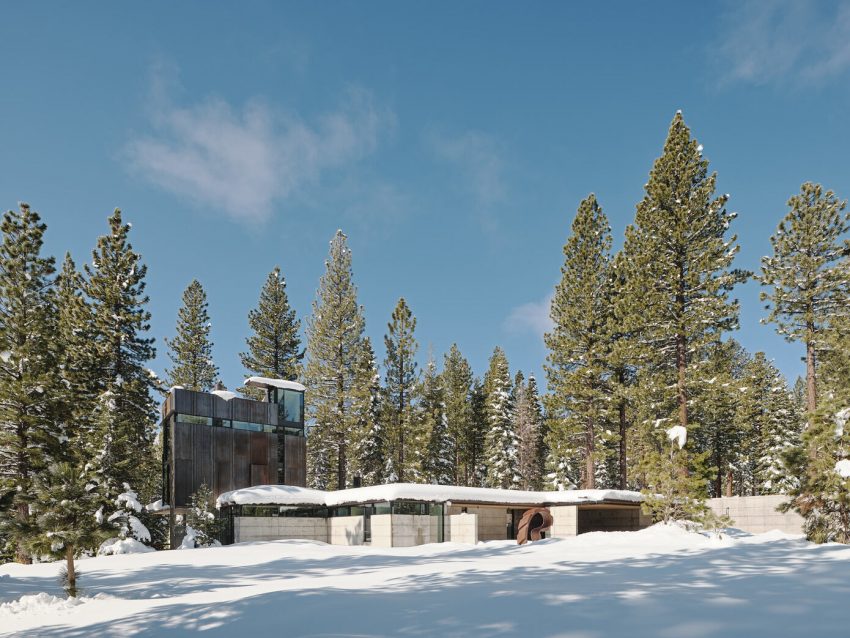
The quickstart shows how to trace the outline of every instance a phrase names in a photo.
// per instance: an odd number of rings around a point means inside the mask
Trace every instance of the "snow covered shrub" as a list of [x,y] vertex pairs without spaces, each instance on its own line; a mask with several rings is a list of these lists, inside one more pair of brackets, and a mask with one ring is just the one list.
[[[130,488],[129,484],[123,483],[124,491],[114,500],[115,511],[107,517],[107,521],[118,533],[117,537],[112,538],[102,544],[98,550],[98,554],[126,553],[122,551],[116,551],[116,543],[129,539],[148,546],[151,542],[151,534],[147,527],[141,522],[140,518],[143,508],[138,499],[137,493]],[[98,512],[99,517],[103,517],[102,507]]]
[[82,551],[95,546],[108,534],[99,507],[99,500],[94,483],[88,480],[84,471],[70,464],[63,463],[51,466],[36,477],[33,485],[35,500],[31,508],[29,547],[36,555],[48,556],[67,561],[61,576],[63,585],[70,597],[77,596],[77,576],[74,560]]
[[183,543],[192,536],[195,546],[202,547],[220,545],[219,538],[221,534],[221,520],[217,517],[213,502],[212,492],[206,484],[202,484],[199,488],[191,497],[189,510],[186,516],[186,536]]
[[801,481],[790,502],[782,506],[783,512],[793,508],[805,518],[804,530],[808,539],[817,543],[834,542],[850,544],[850,427],[850,408],[843,407],[836,410],[834,403],[816,414],[803,434],[803,448],[789,455],[789,464],[795,467]]

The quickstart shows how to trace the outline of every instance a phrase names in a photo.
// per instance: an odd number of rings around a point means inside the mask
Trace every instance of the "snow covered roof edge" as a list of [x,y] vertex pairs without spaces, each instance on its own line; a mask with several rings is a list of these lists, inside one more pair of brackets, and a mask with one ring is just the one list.
[[250,387],[267,388],[272,387],[293,390],[303,392],[306,390],[305,386],[297,382],[279,379],[256,376],[251,376],[246,379],[245,384]]
[[325,492],[320,490],[283,485],[265,485],[245,488],[224,493],[217,498],[217,506],[236,505],[308,505],[329,507],[360,503],[400,500],[413,500],[433,502],[455,501],[465,503],[548,505],[565,505],[606,502],[622,502],[639,503],[644,499],[639,492],[620,490],[526,491],[438,485],[396,483],[390,484]]

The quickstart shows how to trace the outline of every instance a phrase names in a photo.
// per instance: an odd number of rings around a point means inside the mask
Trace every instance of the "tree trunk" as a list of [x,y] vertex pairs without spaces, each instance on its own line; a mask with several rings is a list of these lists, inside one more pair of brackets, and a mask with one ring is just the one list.
[[726,480],[726,497],[733,497],[733,472],[731,467],[727,467]]
[[[32,559],[24,546],[22,541],[18,539],[16,546],[16,562],[23,564],[32,564]],[[17,520],[22,523],[26,523],[29,517],[29,509],[28,504],[24,503],[17,506]]]
[[686,380],[686,367],[687,363],[686,354],[686,336],[680,333],[676,338],[676,362],[678,374],[677,385],[677,398],[679,410],[679,425],[687,428],[688,422],[687,403]]
[[626,400],[621,400],[619,407],[619,432],[620,436],[619,447],[619,487],[624,491],[627,487],[627,447],[626,432],[627,428],[626,411]]
[[595,489],[595,461],[594,457],[595,453],[594,425],[592,417],[588,417],[586,433],[586,466],[585,489]]
[[811,416],[817,409],[816,368],[814,340],[814,325],[810,322],[807,326],[806,357],[806,389],[807,411]]
[[77,593],[75,565],[74,558],[74,548],[70,545],[66,547],[66,561],[67,583],[67,592],[70,597],[76,597]]

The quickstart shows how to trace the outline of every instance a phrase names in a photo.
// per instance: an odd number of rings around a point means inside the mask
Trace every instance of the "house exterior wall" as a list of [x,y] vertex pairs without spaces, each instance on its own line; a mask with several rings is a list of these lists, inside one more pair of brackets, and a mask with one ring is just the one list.
[[633,508],[589,509],[578,508],[578,534],[596,531],[638,531],[641,527],[640,507]]
[[371,545],[374,547],[392,547],[392,514],[381,514],[379,515],[372,515],[370,523],[371,527]]
[[482,541],[499,540],[506,540],[508,536],[508,525],[510,520],[507,506],[498,506],[482,505],[478,506],[453,503],[448,509],[448,515],[461,514],[464,508],[468,514],[477,514],[478,540]]
[[359,516],[333,517],[327,519],[328,531],[328,543],[335,545],[362,545],[364,542],[364,516]]
[[776,508],[787,501],[789,497],[782,495],[764,495],[762,496],[728,497],[708,499],[708,505],[716,513],[720,515],[729,515],[733,520],[733,527],[752,533],[760,533],[773,530],[794,534],[803,534],[804,519],[797,513],[793,511],[785,513],[778,512]]
[[553,518],[553,525],[548,534],[554,538],[564,538],[578,535],[578,517],[577,506],[552,506],[549,510]]
[[426,515],[391,514],[392,538],[392,547],[407,547],[425,544],[430,542],[431,517]]
[[475,545],[479,539],[478,515],[473,513],[460,513],[450,515],[448,518],[449,523],[446,536],[448,541],[458,543]]
[[328,542],[328,521],[334,519],[298,517],[234,517],[234,542],[265,541],[287,539],[310,540]]

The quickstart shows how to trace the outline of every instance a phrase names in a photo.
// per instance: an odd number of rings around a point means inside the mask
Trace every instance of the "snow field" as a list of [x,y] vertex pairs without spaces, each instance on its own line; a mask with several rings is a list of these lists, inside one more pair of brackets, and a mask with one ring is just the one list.
[[528,635],[582,638],[602,636],[847,636],[850,614],[846,601],[850,590],[850,546],[813,544],[779,532],[751,535],[734,531],[720,539],[659,525],[639,532],[590,533],[566,540],[549,540],[520,547],[506,540],[467,546],[448,543],[393,549],[336,546],[300,541],[280,541],[191,550],[99,557],[80,561],[82,599],[71,603],[60,597],[56,563],[27,566],[7,564],[0,569],[0,635],[63,637],[113,635],[175,636],[202,632],[207,636],[501,636]]

